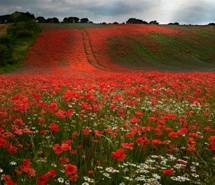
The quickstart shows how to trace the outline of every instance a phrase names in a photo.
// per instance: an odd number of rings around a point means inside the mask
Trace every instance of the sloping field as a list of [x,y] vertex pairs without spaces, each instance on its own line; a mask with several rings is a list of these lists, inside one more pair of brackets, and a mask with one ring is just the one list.
[[[118,25],[120,26],[116,26],[105,28],[94,28],[88,29],[90,39],[92,43],[92,45],[93,51],[98,61],[100,61],[102,65],[106,68],[110,70],[114,70],[118,68],[117,65],[123,67],[134,69],[134,67],[130,66],[123,65],[123,63],[118,62],[119,57],[117,56],[122,56],[117,54],[116,55],[116,56],[111,53],[110,51],[117,53],[117,52],[122,53],[127,52],[126,47],[127,46],[122,43],[116,41],[116,45],[113,45],[109,44],[110,40],[115,40],[119,37],[125,38],[128,36],[134,36],[142,34],[160,33],[168,35],[173,35],[178,34],[179,30],[166,27],[155,26],[135,25],[136,26],[130,25]],[[135,64],[132,65],[135,66]]]
[[100,26],[91,26],[87,27],[82,25],[76,26],[62,25],[56,26],[44,26],[45,31],[41,35],[33,46],[25,63],[25,67],[20,71],[25,72],[42,72],[51,74],[54,71],[58,70],[58,73],[74,75],[78,72],[99,71],[109,71],[109,72],[137,70],[150,71],[154,71],[158,70],[163,71],[215,71],[215,64],[214,60],[215,56],[215,34],[214,27],[183,27],[136,25]]
[[[118,34],[117,36],[108,38],[108,43],[109,49],[107,52],[116,63],[129,68],[147,70],[159,70],[166,71],[164,70],[183,71],[215,71],[215,28],[208,26],[183,26],[181,27],[174,27],[177,32],[171,34],[159,31],[159,26],[157,30],[150,32],[143,31],[139,33],[132,34],[128,31],[126,35]],[[173,27],[166,27],[164,28],[169,29]]]

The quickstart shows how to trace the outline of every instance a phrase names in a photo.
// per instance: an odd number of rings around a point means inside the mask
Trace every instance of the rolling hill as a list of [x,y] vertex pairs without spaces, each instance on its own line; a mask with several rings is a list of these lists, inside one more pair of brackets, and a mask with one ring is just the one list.
[[151,70],[186,71],[215,71],[215,28],[212,26],[183,26],[171,27],[167,26],[165,27],[177,30],[178,32],[171,34],[154,31],[145,33],[143,29],[143,33],[133,34],[120,34],[113,37],[108,38],[108,52],[112,59],[114,61],[120,65],[130,68],[135,69]]

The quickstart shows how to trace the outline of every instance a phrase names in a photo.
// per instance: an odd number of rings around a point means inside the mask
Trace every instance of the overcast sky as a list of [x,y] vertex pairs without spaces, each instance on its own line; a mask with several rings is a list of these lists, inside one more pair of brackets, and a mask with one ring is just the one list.
[[162,23],[174,22],[177,21],[181,23],[203,24],[210,22],[215,22],[215,0],[0,0],[0,13],[1,15],[13,12],[14,11],[29,11],[35,14],[36,16],[53,17],[55,16],[61,19],[67,16],[76,16],[81,18],[86,17],[90,18],[92,21],[97,22],[108,21],[106,22],[117,21],[122,22],[127,20],[128,18],[133,17],[139,18],[148,21],[153,20],[157,20]]

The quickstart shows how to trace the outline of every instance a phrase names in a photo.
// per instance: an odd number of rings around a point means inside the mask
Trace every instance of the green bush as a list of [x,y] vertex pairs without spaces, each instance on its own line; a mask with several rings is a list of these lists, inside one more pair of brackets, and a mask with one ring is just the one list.
[[12,40],[10,36],[7,35],[0,38],[0,66],[3,66],[7,64],[11,64],[12,62],[12,48],[11,48],[13,40]]
[[32,43],[40,31],[40,28],[38,24],[34,21],[28,20],[30,21],[27,21],[17,22],[11,25],[7,30],[7,35],[0,37],[0,67],[4,67],[13,64],[11,65],[17,64],[23,60],[26,53],[27,49]]
[[6,46],[7,45],[0,44],[0,66],[4,66],[8,64],[12,64],[12,58],[10,50],[11,49]]
[[15,23],[10,27],[8,28],[7,33],[13,37],[19,38],[22,37],[20,38],[27,37],[32,37],[39,32],[40,32],[40,28],[38,24],[36,22],[32,21],[29,21],[25,22],[19,22]]
[[7,62],[6,59],[6,55],[8,51],[8,48],[4,45],[0,44],[0,66],[4,66]]

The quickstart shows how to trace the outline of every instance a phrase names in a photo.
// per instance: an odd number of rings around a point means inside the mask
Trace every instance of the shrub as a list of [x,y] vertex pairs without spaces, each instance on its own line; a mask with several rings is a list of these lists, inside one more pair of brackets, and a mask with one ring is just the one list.
[[8,50],[6,46],[1,44],[0,45],[0,66],[4,66],[7,62],[6,56],[8,52]]
[[147,22],[140,19],[133,18],[129,18],[126,23],[129,24],[149,24]]
[[[9,64],[16,64],[25,58],[23,54],[26,52],[25,46],[23,49],[23,45],[26,45],[26,43],[30,46],[33,40],[40,31],[40,28],[38,24],[34,21],[29,21],[23,22],[17,22],[11,25],[7,30],[7,35],[1,37],[0,40],[0,67],[3,67],[8,65]],[[16,57],[18,56],[23,56],[21,57]]]
[[173,22],[175,23],[170,23],[167,25],[181,25],[177,22]]
[[6,45],[0,44],[0,66],[4,66],[8,64],[12,64],[13,62],[11,54],[11,48]]
[[13,63],[12,56],[11,46],[13,45],[13,40],[7,35],[0,38],[0,66],[3,66],[7,64],[11,64]]
[[59,19],[55,17],[53,18],[48,18],[46,21],[46,23],[59,23],[61,21],[57,20]]
[[80,18],[80,23],[89,23],[89,19],[87,18],[82,18],[81,20]]
[[10,15],[10,17],[13,23],[14,22],[21,22],[26,21],[24,22],[31,21],[35,20],[35,16],[32,14],[28,12],[24,13],[25,12],[14,12],[14,13]]
[[36,18],[36,22],[41,23],[46,23],[46,19],[43,17],[40,16]]
[[66,17],[63,19],[63,23],[78,23],[79,22],[79,18],[77,17]]
[[19,22],[15,23],[10,27],[9,27],[7,31],[9,35],[10,35],[17,38],[29,37],[33,37],[34,35],[40,31],[40,26],[39,28],[38,24],[33,21],[28,21],[26,22]]
[[149,24],[153,24],[158,25],[160,23],[155,20],[152,21],[150,21]]

